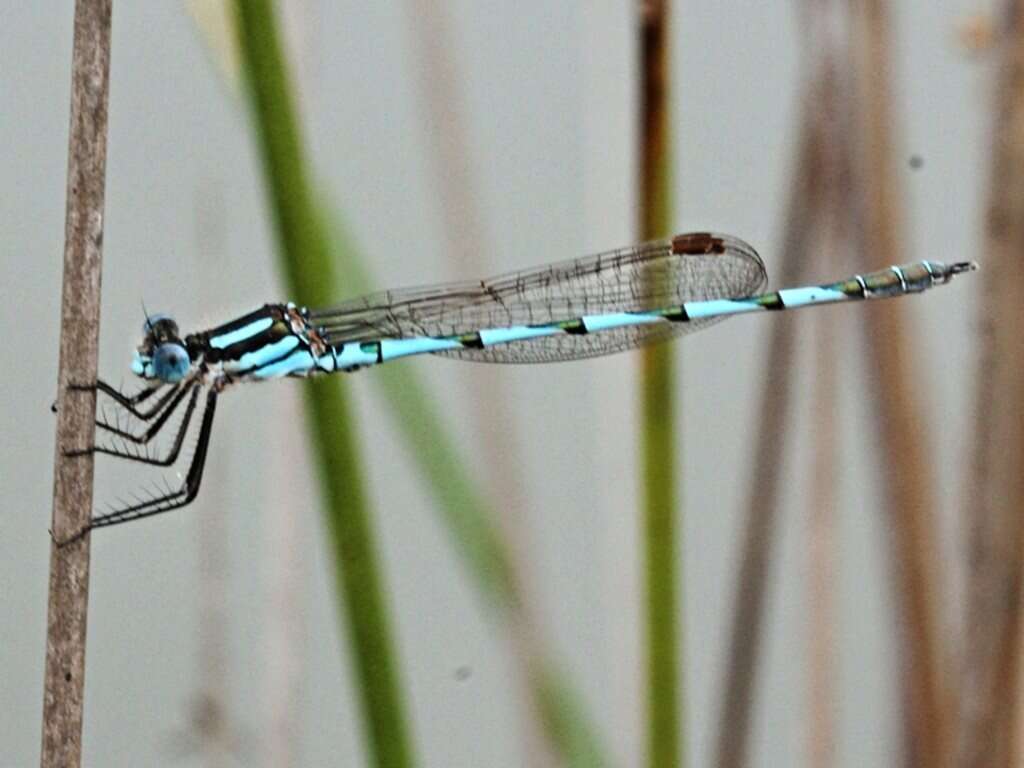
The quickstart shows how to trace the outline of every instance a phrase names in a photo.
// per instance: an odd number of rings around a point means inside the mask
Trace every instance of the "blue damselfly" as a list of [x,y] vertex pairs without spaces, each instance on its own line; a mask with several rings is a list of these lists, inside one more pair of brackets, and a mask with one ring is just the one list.
[[[126,395],[102,381],[75,389],[95,389],[110,397],[121,415],[144,424],[139,433],[123,427],[120,421],[97,420],[97,430],[124,441],[122,448],[98,445],[69,454],[100,453],[156,466],[170,466],[177,460],[201,396],[205,392],[194,454],[181,486],[92,517],[91,524],[65,541],[75,540],[91,529],[154,515],[190,504],[199,492],[218,396],[237,383],[345,372],[423,353],[491,363],[531,363],[565,361],[604,355],[670,339],[735,314],[797,308],[845,301],[903,296],[947,283],[953,276],[977,268],[972,261],[947,265],[929,260],[898,266],[828,284],[760,293],[767,281],[764,265],[754,248],[738,239],[724,234],[693,233],[484,280],[388,291],[348,301],[330,309],[310,309],[290,303],[269,304],[218,327],[182,336],[175,321],[167,315],[147,316],[131,368],[144,384],[134,395]],[[165,456],[129,450],[127,444],[149,445],[184,403],[184,415]]]

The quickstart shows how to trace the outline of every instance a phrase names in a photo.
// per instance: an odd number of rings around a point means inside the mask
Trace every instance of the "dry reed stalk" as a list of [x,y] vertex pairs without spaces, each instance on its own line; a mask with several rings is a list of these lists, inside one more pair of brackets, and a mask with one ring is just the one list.
[[[835,647],[838,615],[835,572],[840,548],[836,526],[837,487],[841,464],[837,414],[840,357],[837,336],[849,331],[837,315],[825,312],[816,321],[817,349],[814,364],[814,386],[815,420],[808,533],[809,690],[808,695],[808,760],[813,768],[827,768],[835,763],[837,734]],[[855,123],[854,104],[854,79],[845,3],[835,0],[815,0],[811,6],[819,50],[821,87],[818,118],[822,139],[820,220],[814,231],[815,268],[823,274],[833,273],[852,261],[856,252],[855,217],[847,203],[853,190],[856,141],[851,128]]]
[[815,422],[811,488],[807,535],[808,607],[808,723],[807,727],[808,761],[809,768],[828,768],[834,764],[836,739],[835,643],[837,610],[835,595],[835,568],[839,549],[835,522],[838,437],[836,430],[838,354],[835,342],[836,318],[826,314],[816,322],[816,366],[814,399],[816,416]]
[[[205,489],[195,518],[198,529],[197,559],[198,617],[197,656],[198,682],[191,706],[190,731],[188,735],[204,768],[227,768],[235,761],[235,730],[231,722],[228,665],[228,634],[231,623],[229,589],[228,517],[231,507],[226,490],[229,459],[223,454],[214,454],[207,460],[206,473],[218,478],[219,482]],[[224,264],[226,235],[224,195],[220,185],[208,183],[197,189],[194,210],[197,252],[203,255],[202,262],[194,265],[196,275],[205,275],[206,279],[197,279],[195,288],[202,306],[216,306],[220,298],[220,287],[231,282]],[[220,436],[227,445],[232,443],[233,423],[220,424]],[[220,279],[210,279],[215,268]]]
[[[510,606],[508,640],[516,667],[525,763],[538,768],[552,768],[558,763],[550,734],[544,734],[541,712],[543,707],[535,688],[530,689],[531,670],[545,655],[542,630],[531,606],[536,604],[528,552],[532,551],[523,489],[527,486],[515,458],[522,454],[514,429],[516,421],[509,404],[513,402],[505,373],[494,366],[479,366],[472,371],[475,386],[490,393],[490,398],[471,398],[470,405],[485,468],[489,499],[501,501],[495,521],[509,555],[509,574],[518,597]],[[427,156],[441,216],[445,250],[453,264],[454,274],[472,275],[486,273],[491,265],[481,262],[480,255],[487,252],[488,237],[479,205],[469,137],[462,105],[459,71],[453,55],[453,33],[446,8],[424,0],[415,0],[408,6],[409,36],[417,65],[420,102],[426,118],[422,123],[428,144]]]
[[[769,574],[778,517],[782,464],[778,457],[785,452],[789,440],[793,397],[793,377],[769,377],[763,380],[759,412],[761,416],[745,518],[726,663],[714,765],[724,768],[739,768],[748,764],[748,750],[767,591],[770,586]],[[812,16],[805,16],[806,39],[813,41],[806,50],[811,61],[803,98],[794,174],[786,209],[779,279],[782,285],[797,284],[811,255],[812,235],[820,225],[828,141],[827,126],[820,111],[830,87],[828,59],[814,56],[817,38],[811,33],[822,25]],[[795,366],[796,327],[792,313],[780,313],[771,324],[766,355],[776,365],[787,370]]]
[[[66,457],[63,452],[69,448],[93,444],[96,401],[94,393],[68,390],[68,384],[94,381],[97,371],[101,266],[104,212],[111,17],[111,0],[78,0],[75,7],[65,237],[52,530],[56,539],[65,539],[88,524],[92,506],[93,465],[92,456]],[[42,767],[79,766],[81,753],[90,544],[88,535],[62,547],[51,545],[41,756]]]
[[1019,765],[1021,745],[1020,674],[1024,555],[1024,421],[1020,405],[1024,400],[1024,356],[1020,342],[1024,335],[1024,316],[1018,307],[1024,288],[1024,32],[1024,1],[1008,0],[999,29],[999,64],[994,105],[993,142],[983,256],[983,303],[985,314],[977,379],[977,405],[973,463],[964,521],[968,545],[967,598],[957,765],[966,768]]
[[[835,666],[838,609],[835,594],[839,543],[836,528],[837,482],[840,472],[838,421],[838,369],[841,361],[836,340],[842,326],[837,315],[825,311],[815,321],[816,351],[814,362],[814,424],[807,534],[808,580],[808,725],[807,730],[808,762],[811,768],[827,768],[834,764],[837,732]],[[851,218],[846,201],[850,192],[854,142],[849,129],[852,106],[852,84],[847,37],[841,33],[844,16],[841,4],[827,0],[814,4],[816,27],[814,36],[822,49],[819,74],[821,87],[817,118],[822,139],[820,168],[822,191],[818,226],[813,228],[815,268],[828,275],[848,261],[853,250]]]
[[[942,592],[937,570],[938,554],[936,535],[938,520],[933,473],[924,427],[926,416],[916,393],[922,391],[910,359],[911,345],[887,343],[885,353],[868,357],[875,367],[869,378],[873,391],[873,411],[877,420],[877,449],[883,484],[884,514],[892,533],[890,554],[900,628],[899,643],[907,722],[907,763],[939,767],[948,764],[952,745],[949,692],[942,665],[949,657],[939,635]],[[856,6],[853,16],[859,90],[860,140],[858,173],[860,250],[877,262],[871,267],[900,262],[909,250],[903,232],[903,204],[894,174],[893,115],[891,110],[889,25],[883,0],[868,0]],[[905,302],[887,302],[864,316],[863,326],[871,339],[896,339],[907,335],[908,307]]]
[[[267,475],[271,514],[266,516],[264,537],[265,575],[267,589],[264,691],[266,704],[263,715],[265,724],[263,747],[267,766],[288,766],[301,764],[302,698],[304,663],[303,646],[307,627],[306,604],[304,597],[305,557],[300,515],[292,502],[297,470],[286,462],[276,462]],[[301,457],[306,447],[293,425],[300,423],[302,415],[301,403],[297,393],[293,390],[281,394],[283,402],[275,417],[277,428],[275,442],[282,455]],[[299,462],[299,466],[308,466],[306,459]]]

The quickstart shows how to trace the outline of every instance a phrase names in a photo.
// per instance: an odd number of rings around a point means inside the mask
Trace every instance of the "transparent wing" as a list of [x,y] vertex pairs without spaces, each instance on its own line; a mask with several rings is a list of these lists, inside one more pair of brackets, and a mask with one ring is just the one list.
[[[767,282],[765,268],[755,249],[737,238],[722,234],[694,233],[513,273],[486,280],[385,291],[354,299],[329,309],[310,311],[309,318],[331,345],[388,338],[456,336],[487,329],[561,322],[589,315],[622,312],[639,312],[699,300],[745,297],[759,292]],[[626,327],[590,334],[562,334],[478,349],[461,349],[436,354],[485,362],[545,362],[599,356],[662,340],[707,326],[715,318],[690,322]]]

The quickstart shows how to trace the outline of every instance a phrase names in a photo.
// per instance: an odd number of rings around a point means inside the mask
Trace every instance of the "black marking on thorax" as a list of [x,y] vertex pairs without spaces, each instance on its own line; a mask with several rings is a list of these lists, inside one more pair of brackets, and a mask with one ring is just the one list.
[[[215,328],[189,335],[186,339],[186,344],[191,355],[195,358],[196,353],[201,353],[206,362],[217,363],[236,361],[243,355],[274,343],[294,332],[288,320],[286,304],[267,304],[259,309]],[[270,323],[266,328],[254,329],[252,333],[239,335],[237,339],[228,344],[215,346],[217,342],[254,324],[269,319]]]

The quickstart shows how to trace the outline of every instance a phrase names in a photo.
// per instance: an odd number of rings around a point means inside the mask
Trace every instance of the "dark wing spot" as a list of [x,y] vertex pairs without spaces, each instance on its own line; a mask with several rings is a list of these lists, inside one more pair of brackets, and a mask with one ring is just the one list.
[[709,233],[689,233],[675,236],[672,240],[672,254],[682,255],[721,254],[726,251],[724,242],[721,237],[716,237]]

